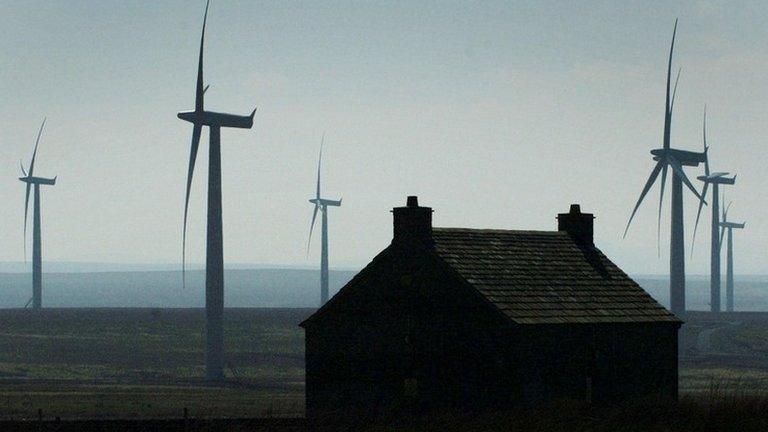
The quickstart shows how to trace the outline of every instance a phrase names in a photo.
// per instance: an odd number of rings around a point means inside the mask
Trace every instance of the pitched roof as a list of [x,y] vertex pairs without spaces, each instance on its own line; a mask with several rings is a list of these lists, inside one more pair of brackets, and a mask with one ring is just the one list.
[[383,250],[373,258],[371,262],[367,265],[348,282],[333,296],[315,312],[299,324],[300,327],[304,327],[308,324],[319,319],[321,316],[325,315],[331,310],[339,304],[343,304],[355,291],[363,288],[374,279],[377,273],[381,271],[380,266],[381,262],[385,261],[389,258],[391,250],[391,246]]
[[433,236],[436,253],[465,280],[514,322],[522,324],[590,323],[681,322],[657,302],[595,247],[578,244],[565,232],[490,230],[455,228],[433,228]]

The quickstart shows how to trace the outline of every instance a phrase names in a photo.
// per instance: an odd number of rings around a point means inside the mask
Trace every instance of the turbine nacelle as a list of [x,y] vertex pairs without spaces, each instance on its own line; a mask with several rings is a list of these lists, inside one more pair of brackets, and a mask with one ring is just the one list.
[[322,207],[331,206],[340,207],[342,203],[341,199],[337,201],[333,200],[324,199],[320,199],[314,198],[316,199],[310,199],[309,202],[319,206],[324,206]]
[[649,152],[654,156],[653,160],[658,161],[668,156],[672,156],[684,166],[697,166],[702,163],[706,163],[706,153],[674,149],[654,149]]
[[19,177],[20,181],[30,184],[45,185],[55,185],[57,177],[51,178],[53,179],[39,177],[29,176],[24,177]]
[[745,228],[745,222],[743,223],[725,222],[721,222],[719,225],[724,228],[735,229],[741,229]]
[[215,127],[241,128],[248,129],[252,128],[256,109],[254,109],[251,114],[246,116],[206,111],[188,111],[177,113],[178,118],[196,125]]
[[725,177],[730,173],[724,172],[718,172],[708,175],[698,176],[697,179],[701,181],[706,183],[717,184],[726,184],[731,185],[735,184],[736,176],[732,177]]

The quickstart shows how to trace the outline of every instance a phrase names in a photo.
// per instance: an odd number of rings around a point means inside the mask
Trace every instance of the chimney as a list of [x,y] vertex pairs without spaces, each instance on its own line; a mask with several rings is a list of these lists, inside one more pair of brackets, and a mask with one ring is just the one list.
[[406,240],[412,239],[424,241],[428,245],[432,245],[432,208],[419,206],[417,196],[408,196],[406,207],[396,207],[392,209],[394,230],[393,241]]
[[568,213],[561,213],[557,215],[558,223],[558,231],[566,231],[576,242],[590,246],[594,246],[593,237],[593,222],[594,218],[593,214],[581,212],[579,204],[571,204],[570,209]]

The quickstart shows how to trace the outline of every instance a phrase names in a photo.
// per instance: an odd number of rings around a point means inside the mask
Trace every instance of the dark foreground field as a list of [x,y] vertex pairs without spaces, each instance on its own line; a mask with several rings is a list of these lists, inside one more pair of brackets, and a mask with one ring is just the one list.
[[49,309],[37,312],[26,310],[0,310],[0,419],[17,418],[36,418],[38,409],[42,409],[45,417],[93,418],[180,417],[185,407],[192,416],[205,417],[299,416],[303,414],[303,334],[297,324],[312,312],[306,309],[227,309],[225,325],[228,385],[221,387],[209,387],[200,379],[204,370],[203,340],[204,311],[200,309]]
[[265,417],[257,418],[176,418],[154,419],[47,419],[19,421],[0,421],[0,429],[4,432],[28,431],[75,432],[105,431],[114,432],[191,432],[196,431],[239,432],[247,431],[294,432],[356,431],[365,432],[459,432],[472,431],[495,432],[521,431],[528,432],[713,432],[763,432],[768,429],[768,400],[764,397],[745,397],[714,393],[707,396],[684,395],[678,403],[652,401],[626,406],[587,406],[570,403],[562,403],[536,410],[519,410],[463,416],[452,413],[437,413],[419,415],[334,418],[319,421],[296,418]]
[[[226,424],[233,430],[291,430],[304,425],[300,419],[266,424],[234,419],[272,418],[300,418],[303,414],[304,383],[303,333],[297,324],[311,313],[311,309],[226,309],[227,385],[212,387],[202,382],[204,312],[200,309],[50,309],[37,312],[26,310],[0,310],[0,420],[38,420],[39,409],[52,430],[63,430],[67,420],[165,419],[154,424],[164,430],[180,427],[222,430]],[[754,413],[768,413],[768,313],[735,314],[715,321],[709,314],[691,314],[686,338],[690,346],[682,360],[681,377],[682,403],[674,414],[655,406],[596,414],[571,407],[556,410],[556,415],[542,414],[534,417],[501,415],[470,420],[482,430],[645,430],[641,429],[620,429],[616,426],[638,409],[677,419],[676,428],[669,424],[645,425],[652,430],[703,430],[693,421],[740,412],[740,422],[763,421]],[[445,430],[468,421],[446,415],[419,426],[417,430]],[[134,422],[110,423],[112,429],[148,431],[146,422],[139,430]],[[373,421],[367,423],[375,430],[390,430],[391,426],[378,428]],[[188,422],[167,420],[182,418],[187,407]],[[213,422],[212,418],[233,419],[229,423]],[[1,430],[10,430],[10,423],[0,423]],[[412,425],[403,425],[402,430],[414,430]],[[88,423],[67,430],[83,429]],[[54,422],[57,416],[65,423]]]

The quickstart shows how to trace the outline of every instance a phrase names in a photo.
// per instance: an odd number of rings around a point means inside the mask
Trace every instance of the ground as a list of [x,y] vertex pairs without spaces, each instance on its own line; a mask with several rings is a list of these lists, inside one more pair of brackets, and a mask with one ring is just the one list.
[[[37,312],[29,310],[0,310],[0,419],[36,418],[41,408],[45,418],[102,418],[181,417],[186,407],[191,417],[303,416],[303,332],[297,324],[313,312],[309,309],[227,309],[225,322],[228,384],[222,387],[209,386],[199,378],[203,375],[203,353],[204,311],[200,309],[50,309]],[[690,314],[685,338],[691,346],[681,362],[681,391],[683,395],[718,391],[756,394],[768,387],[768,317],[768,313],[728,316],[716,321],[707,314]]]
[[185,406],[193,416],[253,417],[303,414],[303,333],[297,324],[312,312],[306,309],[227,309],[225,324],[228,384],[223,387],[208,386],[202,381],[204,358],[203,349],[204,311],[200,309],[51,309],[37,312],[26,310],[0,310],[0,418],[36,417],[38,409],[42,409],[45,416],[76,417],[181,417]]

